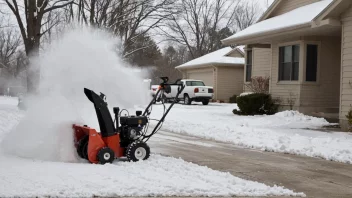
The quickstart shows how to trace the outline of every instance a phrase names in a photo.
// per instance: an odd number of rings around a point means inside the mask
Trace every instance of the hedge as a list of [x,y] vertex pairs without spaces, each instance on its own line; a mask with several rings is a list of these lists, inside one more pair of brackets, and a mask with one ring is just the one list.
[[239,111],[235,109],[233,111],[234,114],[241,115],[262,115],[266,114],[267,115],[271,115],[276,113],[278,109],[278,105],[274,102],[270,94],[258,93],[255,93],[251,94],[237,97],[237,104],[240,110]]

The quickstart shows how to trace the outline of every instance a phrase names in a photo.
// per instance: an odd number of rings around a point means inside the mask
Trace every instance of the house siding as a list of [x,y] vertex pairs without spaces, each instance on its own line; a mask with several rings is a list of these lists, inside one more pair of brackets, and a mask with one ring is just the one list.
[[[269,77],[270,77],[271,59],[271,49],[269,48],[252,48],[252,54],[253,52],[252,58],[253,56],[252,69],[252,77],[256,76]],[[244,70],[243,75],[244,73],[243,79],[244,83],[243,84],[243,88],[244,92],[248,92],[252,91],[246,86],[249,83],[245,82],[245,74],[246,76],[245,69]]]
[[214,99],[217,99],[217,69],[212,66],[208,66],[208,67],[201,68],[197,68],[184,70],[182,71],[183,75],[184,80],[185,79],[190,77],[190,74],[195,73],[211,73],[213,80],[212,78],[213,84],[211,85],[206,85],[209,86],[213,86],[214,90]]
[[224,67],[219,66],[218,68],[217,66],[217,74],[218,76],[216,92],[217,92],[217,99],[220,100],[224,100],[222,101],[228,102],[230,97],[234,95],[238,95],[242,93],[243,91],[243,78],[244,68],[242,67],[228,67],[224,66]]
[[341,43],[342,41],[341,54],[342,59],[341,64],[341,82],[340,80],[341,85],[340,106],[340,114],[339,116],[342,121],[347,119],[345,116],[352,107],[352,84],[351,86],[352,78],[352,8],[350,8],[341,16],[342,26],[342,36]]
[[[314,42],[311,44],[316,44],[320,45],[319,50],[320,50],[319,55],[318,78],[318,83],[309,83],[303,82],[301,89],[301,96],[300,103],[302,112],[309,114],[313,111],[318,112],[333,113],[337,113],[339,108],[340,84],[340,74],[341,52],[341,37],[319,37],[317,38],[309,39],[305,39],[305,44],[309,44],[310,42]],[[306,60],[304,56],[304,66]],[[306,54],[306,51],[303,52]],[[305,72],[305,68],[303,72]]]
[[[187,78],[192,78],[191,75],[197,73],[195,74],[200,74],[205,77],[204,78],[208,79],[213,78],[209,81],[212,81],[210,82],[209,83],[207,79],[204,83],[206,83],[207,86],[212,86],[217,85],[214,83],[216,83],[214,79],[215,79],[214,76],[215,76],[214,73],[215,73],[213,67],[210,67],[209,65],[209,67],[193,69],[188,69],[187,72]],[[199,79],[202,80],[204,79]],[[196,80],[198,80],[197,78]]]
[[269,77],[270,75],[271,57],[271,49],[265,48],[253,48],[253,62],[252,73],[252,77],[256,76]]
[[233,57],[238,57],[242,58],[245,56],[237,50],[235,50],[233,51],[226,56]]
[[271,92],[273,98],[282,100],[281,101],[282,110],[283,109],[287,109],[289,104],[287,99],[289,99],[295,102],[294,103],[295,108],[293,109],[297,109],[297,105],[298,107],[300,102],[299,100],[300,96],[300,87],[299,82],[293,81],[295,82],[278,82],[278,72],[279,74],[278,65],[279,62],[278,57],[279,51],[279,47],[278,43],[274,43],[276,44],[272,44],[272,64],[270,82],[270,94]]
[[275,11],[272,12],[268,18],[270,18],[276,16],[281,15],[288,12],[300,7],[314,3],[319,1],[321,0],[282,0],[282,1],[275,10]]

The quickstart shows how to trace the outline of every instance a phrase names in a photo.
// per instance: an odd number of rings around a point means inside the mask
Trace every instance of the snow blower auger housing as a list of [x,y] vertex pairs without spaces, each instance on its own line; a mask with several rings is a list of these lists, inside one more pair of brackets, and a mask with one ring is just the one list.
[[150,137],[154,135],[161,127],[167,115],[175,103],[173,101],[166,111],[164,102],[164,114],[152,131],[153,132],[148,133],[149,117],[151,113],[153,102],[159,93],[170,93],[171,89],[171,85],[178,85],[178,91],[175,102],[184,88],[184,85],[172,84],[168,84],[168,77],[161,77],[163,82],[160,84],[160,88],[147,107],[144,112],[140,111],[136,111],[136,115],[121,116],[122,110],[118,107],[113,108],[115,124],[108,108],[105,95],[101,92],[100,96],[90,89],[84,88],[84,92],[87,97],[94,105],[98,121],[100,128],[100,132],[87,126],[73,125],[74,133],[74,144],[80,157],[86,159],[92,163],[101,163],[99,164],[112,163],[117,158],[126,157],[130,161],[148,160],[150,153],[150,149],[147,143]]

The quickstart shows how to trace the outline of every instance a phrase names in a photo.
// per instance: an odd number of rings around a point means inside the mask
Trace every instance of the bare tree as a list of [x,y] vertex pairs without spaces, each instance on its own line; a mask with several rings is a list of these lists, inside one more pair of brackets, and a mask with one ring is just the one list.
[[[45,34],[52,29],[55,25],[54,23],[46,29],[42,30],[43,24],[43,19],[45,15],[53,11],[58,9],[63,8],[73,3],[73,0],[24,0],[23,4],[19,4],[19,1],[15,0],[4,0],[6,4],[11,10],[17,21],[18,26],[24,43],[25,51],[27,56],[37,56],[39,53],[39,49],[41,42],[41,37]],[[28,70],[27,77],[27,88],[29,92],[34,92],[36,88],[36,83],[39,79],[39,70],[35,71]]]
[[20,37],[15,31],[15,30],[8,28],[2,28],[4,29],[0,29],[0,66],[1,70],[11,71],[12,62],[15,60],[15,57],[17,50],[21,43],[21,41]]
[[259,6],[257,2],[249,1],[242,1],[236,8],[235,13],[234,11],[231,17],[232,18],[234,19],[230,21],[233,22],[229,25],[236,27],[236,31],[240,31],[248,27],[254,23],[257,19],[259,15],[261,12]]
[[[112,32],[121,39],[123,46],[123,56],[127,57],[138,51],[132,48],[136,42],[148,34],[152,30],[159,26],[163,20],[164,20],[173,13],[172,5],[174,4],[174,0],[98,0],[76,0],[75,4],[77,8],[70,11],[71,15],[71,19],[77,20],[81,23],[89,24],[93,26],[110,30]],[[140,48],[141,50],[145,48]]]
[[[256,4],[245,3],[248,1],[238,0],[219,0],[215,1],[209,0],[181,0],[178,5],[178,13],[171,16],[166,28],[161,29],[166,37],[173,41],[178,43],[187,47],[193,59],[218,49],[222,46],[219,45],[221,39],[227,38],[228,34],[233,34],[235,30],[238,30],[237,26],[243,27],[252,24],[254,21],[256,13],[254,13]],[[241,23],[235,21],[243,15],[247,17],[241,17],[245,20],[245,24],[240,21]]]
[[252,76],[250,83],[245,85],[249,90],[255,93],[263,93],[267,94],[269,93],[269,89],[270,77],[254,76],[253,78]]

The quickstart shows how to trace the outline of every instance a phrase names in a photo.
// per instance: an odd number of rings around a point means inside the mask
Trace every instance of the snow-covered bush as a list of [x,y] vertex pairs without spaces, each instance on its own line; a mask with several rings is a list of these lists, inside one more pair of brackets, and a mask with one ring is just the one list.
[[272,98],[270,94],[258,93],[242,96],[237,97],[237,104],[240,110],[239,111],[235,109],[233,111],[234,114],[241,115],[261,115],[265,114],[267,115],[271,115],[276,113],[278,109],[278,106]]

